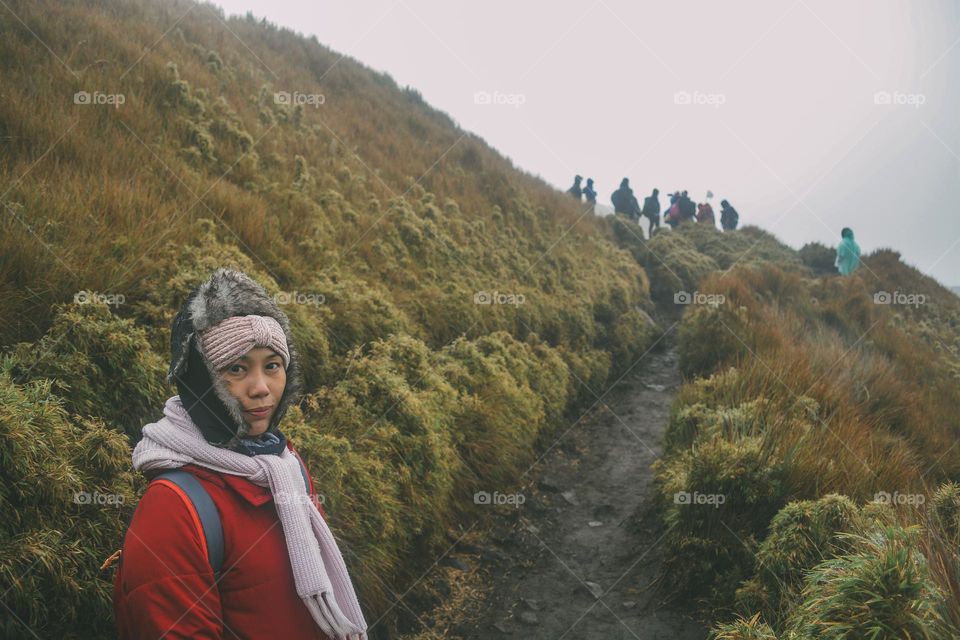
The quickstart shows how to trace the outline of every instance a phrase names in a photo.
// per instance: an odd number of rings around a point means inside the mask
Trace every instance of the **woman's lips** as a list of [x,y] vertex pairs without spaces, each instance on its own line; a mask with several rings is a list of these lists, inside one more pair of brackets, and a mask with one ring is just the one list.
[[266,407],[255,410],[247,410],[248,413],[257,417],[263,417],[268,416],[272,408],[272,407]]

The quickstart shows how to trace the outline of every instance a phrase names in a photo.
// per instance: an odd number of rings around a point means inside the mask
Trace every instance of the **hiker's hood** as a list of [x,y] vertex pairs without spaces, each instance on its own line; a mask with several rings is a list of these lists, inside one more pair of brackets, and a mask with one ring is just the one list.
[[261,285],[242,272],[230,269],[221,268],[190,293],[173,321],[171,333],[171,361],[166,381],[178,388],[181,401],[208,441],[218,446],[233,448],[250,430],[245,421],[241,403],[229,393],[227,384],[197,348],[198,332],[211,328],[230,316],[259,315],[273,317],[283,329],[289,353],[289,365],[286,370],[286,386],[265,432],[276,433],[280,422],[291,404],[297,402],[302,390],[301,367],[287,316]]

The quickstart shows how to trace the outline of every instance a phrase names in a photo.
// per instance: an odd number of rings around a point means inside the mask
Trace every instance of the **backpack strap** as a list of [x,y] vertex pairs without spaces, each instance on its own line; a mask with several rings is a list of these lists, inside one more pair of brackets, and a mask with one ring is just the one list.
[[200,482],[191,474],[181,469],[174,469],[159,474],[153,481],[165,481],[172,484],[174,489],[189,500],[198,519],[202,533],[201,540],[204,544],[208,559],[217,581],[219,581],[224,558],[224,542],[222,526],[219,512],[209,494]]
[[[192,508],[197,522],[202,532],[201,541],[204,545],[205,551],[216,578],[219,582],[225,551],[222,526],[219,512],[209,494],[200,482],[191,474],[181,469],[173,469],[161,473],[154,477],[152,481],[162,480],[181,495]],[[293,452],[299,463],[307,495],[310,496],[310,483],[304,463],[298,453]],[[117,550],[101,567],[101,571],[107,570],[116,560],[122,565],[121,550]],[[128,521],[126,529],[130,529]]]
[[[200,482],[191,474],[181,469],[174,469],[159,474],[154,480],[167,480],[173,482],[190,501],[199,520],[200,527],[203,533],[202,539],[205,543],[208,559],[218,582],[220,577],[225,553],[225,547],[221,520],[219,512],[209,494]],[[304,481],[306,494],[310,496],[310,485],[304,463],[298,454],[294,454],[299,463],[302,477]]]

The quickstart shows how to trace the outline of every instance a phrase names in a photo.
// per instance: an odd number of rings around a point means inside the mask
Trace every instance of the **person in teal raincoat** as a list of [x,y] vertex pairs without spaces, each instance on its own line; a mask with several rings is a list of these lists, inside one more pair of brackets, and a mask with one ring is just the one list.
[[837,248],[837,253],[835,261],[835,265],[841,275],[848,275],[857,269],[860,265],[860,259],[861,251],[859,245],[855,242],[853,231],[849,228],[844,227],[841,232],[842,239]]

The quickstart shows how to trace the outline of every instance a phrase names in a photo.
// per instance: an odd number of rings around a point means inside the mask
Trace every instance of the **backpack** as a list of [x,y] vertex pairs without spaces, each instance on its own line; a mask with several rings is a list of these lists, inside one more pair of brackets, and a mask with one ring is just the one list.
[[679,201],[673,204],[667,212],[665,219],[670,222],[678,221],[681,217]]
[[658,197],[653,196],[649,196],[645,198],[643,209],[643,214],[652,217],[659,216],[660,210]]
[[621,190],[618,189],[611,194],[611,202],[614,206],[615,212],[618,213],[623,212],[625,208],[623,205],[623,199],[624,195]]
[[723,209],[721,219],[722,217],[721,223],[731,228],[736,228],[738,221],[738,214],[735,209],[731,207],[729,208]]
[[[215,578],[219,582],[225,551],[222,526],[219,512],[211,497],[200,481],[190,473],[181,469],[172,469],[163,472],[154,477],[150,483],[161,482],[168,484],[190,503],[201,525],[209,562],[213,570]],[[122,566],[122,547],[103,563],[101,571],[106,570],[117,560],[118,569]],[[304,464],[300,456],[295,454],[299,463],[307,494],[310,495],[310,484]],[[124,542],[130,525],[129,520],[124,535]]]

